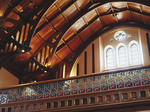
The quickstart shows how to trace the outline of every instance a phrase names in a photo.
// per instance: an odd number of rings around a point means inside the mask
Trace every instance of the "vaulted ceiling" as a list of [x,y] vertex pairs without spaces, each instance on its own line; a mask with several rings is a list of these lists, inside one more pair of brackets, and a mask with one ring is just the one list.
[[[88,44],[100,35],[110,29],[116,26],[121,25],[129,25],[141,27],[148,29],[150,28],[150,3],[145,0],[138,1],[134,0],[129,0],[120,2],[117,0],[1,0],[0,5],[0,63],[0,67],[5,67],[9,71],[19,78],[27,81],[27,79],[30,80],[36,77],[37,79],[42,80],[48,79],[55,78],[53,72],[62,63],[71,63],[70,67],[77,57]],[[47,70],[45,74],[43,70]]]

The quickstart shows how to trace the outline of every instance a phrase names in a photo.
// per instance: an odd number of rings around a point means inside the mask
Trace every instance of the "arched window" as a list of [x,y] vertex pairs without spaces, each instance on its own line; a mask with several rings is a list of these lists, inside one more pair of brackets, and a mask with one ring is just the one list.
[[105,57],[106,61],[106,68],[109,69],[116,67],[115,66],[115,61],[114,54],[114,50],[110,47],[109,47],[105,50],[106,56],[105,54],[106,59]]
[[125,46],[122,45],[118,47],[118,65],[119,67],[126,66],[127,66],[127,57],[126,50]]
[[137,43],[132,43],[130,46],[130,57],[131,63],[132,65],[136,65],[141,64],[141,59],[140,54],[139,47]]

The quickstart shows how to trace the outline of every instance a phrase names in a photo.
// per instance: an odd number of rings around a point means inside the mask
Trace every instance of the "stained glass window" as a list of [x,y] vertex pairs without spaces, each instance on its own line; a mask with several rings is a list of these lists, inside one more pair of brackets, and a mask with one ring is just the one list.
[[109,68],[114,68],[115,64],[114,57],[114,52],[112,48],[108,48],[106,51],[106,67]]
[[131,60],[131,64],[133,65],[136,65],[141,64],[140,51],[139,53],[138,45],[136,43],[132,43],[134,44],[131,44],[130,49],[131,58],[130,56]]
[[122,41],[126,39],[127,37],[126,33],[123,31],[118,31],[114,34],[114,38],[118,41]]
[[[105,69],[110,69],[126,67],[132,67],[133,65],[137,65],[142,64],[143,60],[143,56],[140,50],[140,47],[137,41],[132,39],[130,34],[126,34],[126,32],[124,31],[119,31],[115,32],[114,36],[115,40],[113,41],[112,37],[110,40],[110,43],[111,41],[110,45],[107,45],[104,50],[105,64]],[[129,47],[126,47],[127,46]]]
[[126,66],[127,64],[127,58],[126,51],[125,47],[121,45],[118,49],[118,63],[119,67]]

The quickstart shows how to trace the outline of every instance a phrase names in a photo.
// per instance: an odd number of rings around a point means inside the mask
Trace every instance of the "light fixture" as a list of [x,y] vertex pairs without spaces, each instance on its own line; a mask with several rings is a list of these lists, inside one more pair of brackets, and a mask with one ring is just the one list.
[[23,49],[20,51],[23,53],[25,53],[25,50]]
[[44,70],[44,73],[47,73],[47,70]]
[[21,46],[18,50],[18,52],[23,53],[29,52],[31,49],[31,47],[28,47],[26,44],[25,46]]
[[18,52],[22,54],[23,54],[27,51],[22,47],[20,48],[19,48]]

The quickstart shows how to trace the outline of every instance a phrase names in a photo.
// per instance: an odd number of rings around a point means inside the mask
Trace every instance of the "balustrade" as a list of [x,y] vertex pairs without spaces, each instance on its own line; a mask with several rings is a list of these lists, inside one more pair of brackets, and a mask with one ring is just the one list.
[[149,99],[150,97],[150,88],[149,84],[150,80],[150,67],[145,67],[143,68],[132,69],[125,71],[121,71],[110,73],[104,73],[92,75],[76,77],[72,78],[65,79],[61,79],[50,81],[32,83],[32,84],[23,85],[15,87],[2,89],[0,91],[0,112],[14,112],[21,111],[21,112],[51,109],[53,110],[58,109],[65,109],[67,106],[67,109],[77,106],[78,107],[85,105],[92,105],[97,104],[102,105],[109,104],[113,104],[121,102],[137,101],[142,99]]
[[[67,111],[73,110],[71,111],[76,111],[79,109],[83,109],[84,106],[86,110],[91,104],[91,106],[93,105],[96,107],[94,108],[103,107],[108,108],[108,106],[111,105],[116,105],[126,103],[130,104],[129,103],[133,104],[133,101],[140,102],[139,104],[145,101],[150,101],[150,100],[147,99],[150,99],[150,86],[148,86],[144,85],[144,86],[129,88],[125,88],[117,90],[111,90],[100,92],[85,94],[75,95],[62,97],[60,98],[51,98],[51,100],[47,99],[33,100],[35,101],[25,102],[19,103],[19,102],[7,104],[1,104],[0,111],[1,112],[40,112],[47,111],[45,112],[52,111],[56,111],[61,112],[59,111],[64,111],[69,110]],[[76,107],[76,110],[74,110],[75,108],[73,107]],[[108,103],[109,105],[107,105]]]
[[[1,89],[0,92],[0,104],[10,103],[17,102],[28,101],[32,100],[48,98],[55,97],[65,96],[79,94],[88,93],[92,92],[109,90],[116,89],[124,88],[128,87],[132,87],[149,84],[150,82],[150,67],[145,67],[147,68],[141,68],[124,71],[122,71],[111,73],[98,74],[94,75],[78,77],[51,81],[49,81],[41,83],[33,83],[28,85],[9,88],[7,89]],[[132,93],[133,98],[135,98],[135,93]],[[107,98],[110,99],[111,101],[111,98]]]

